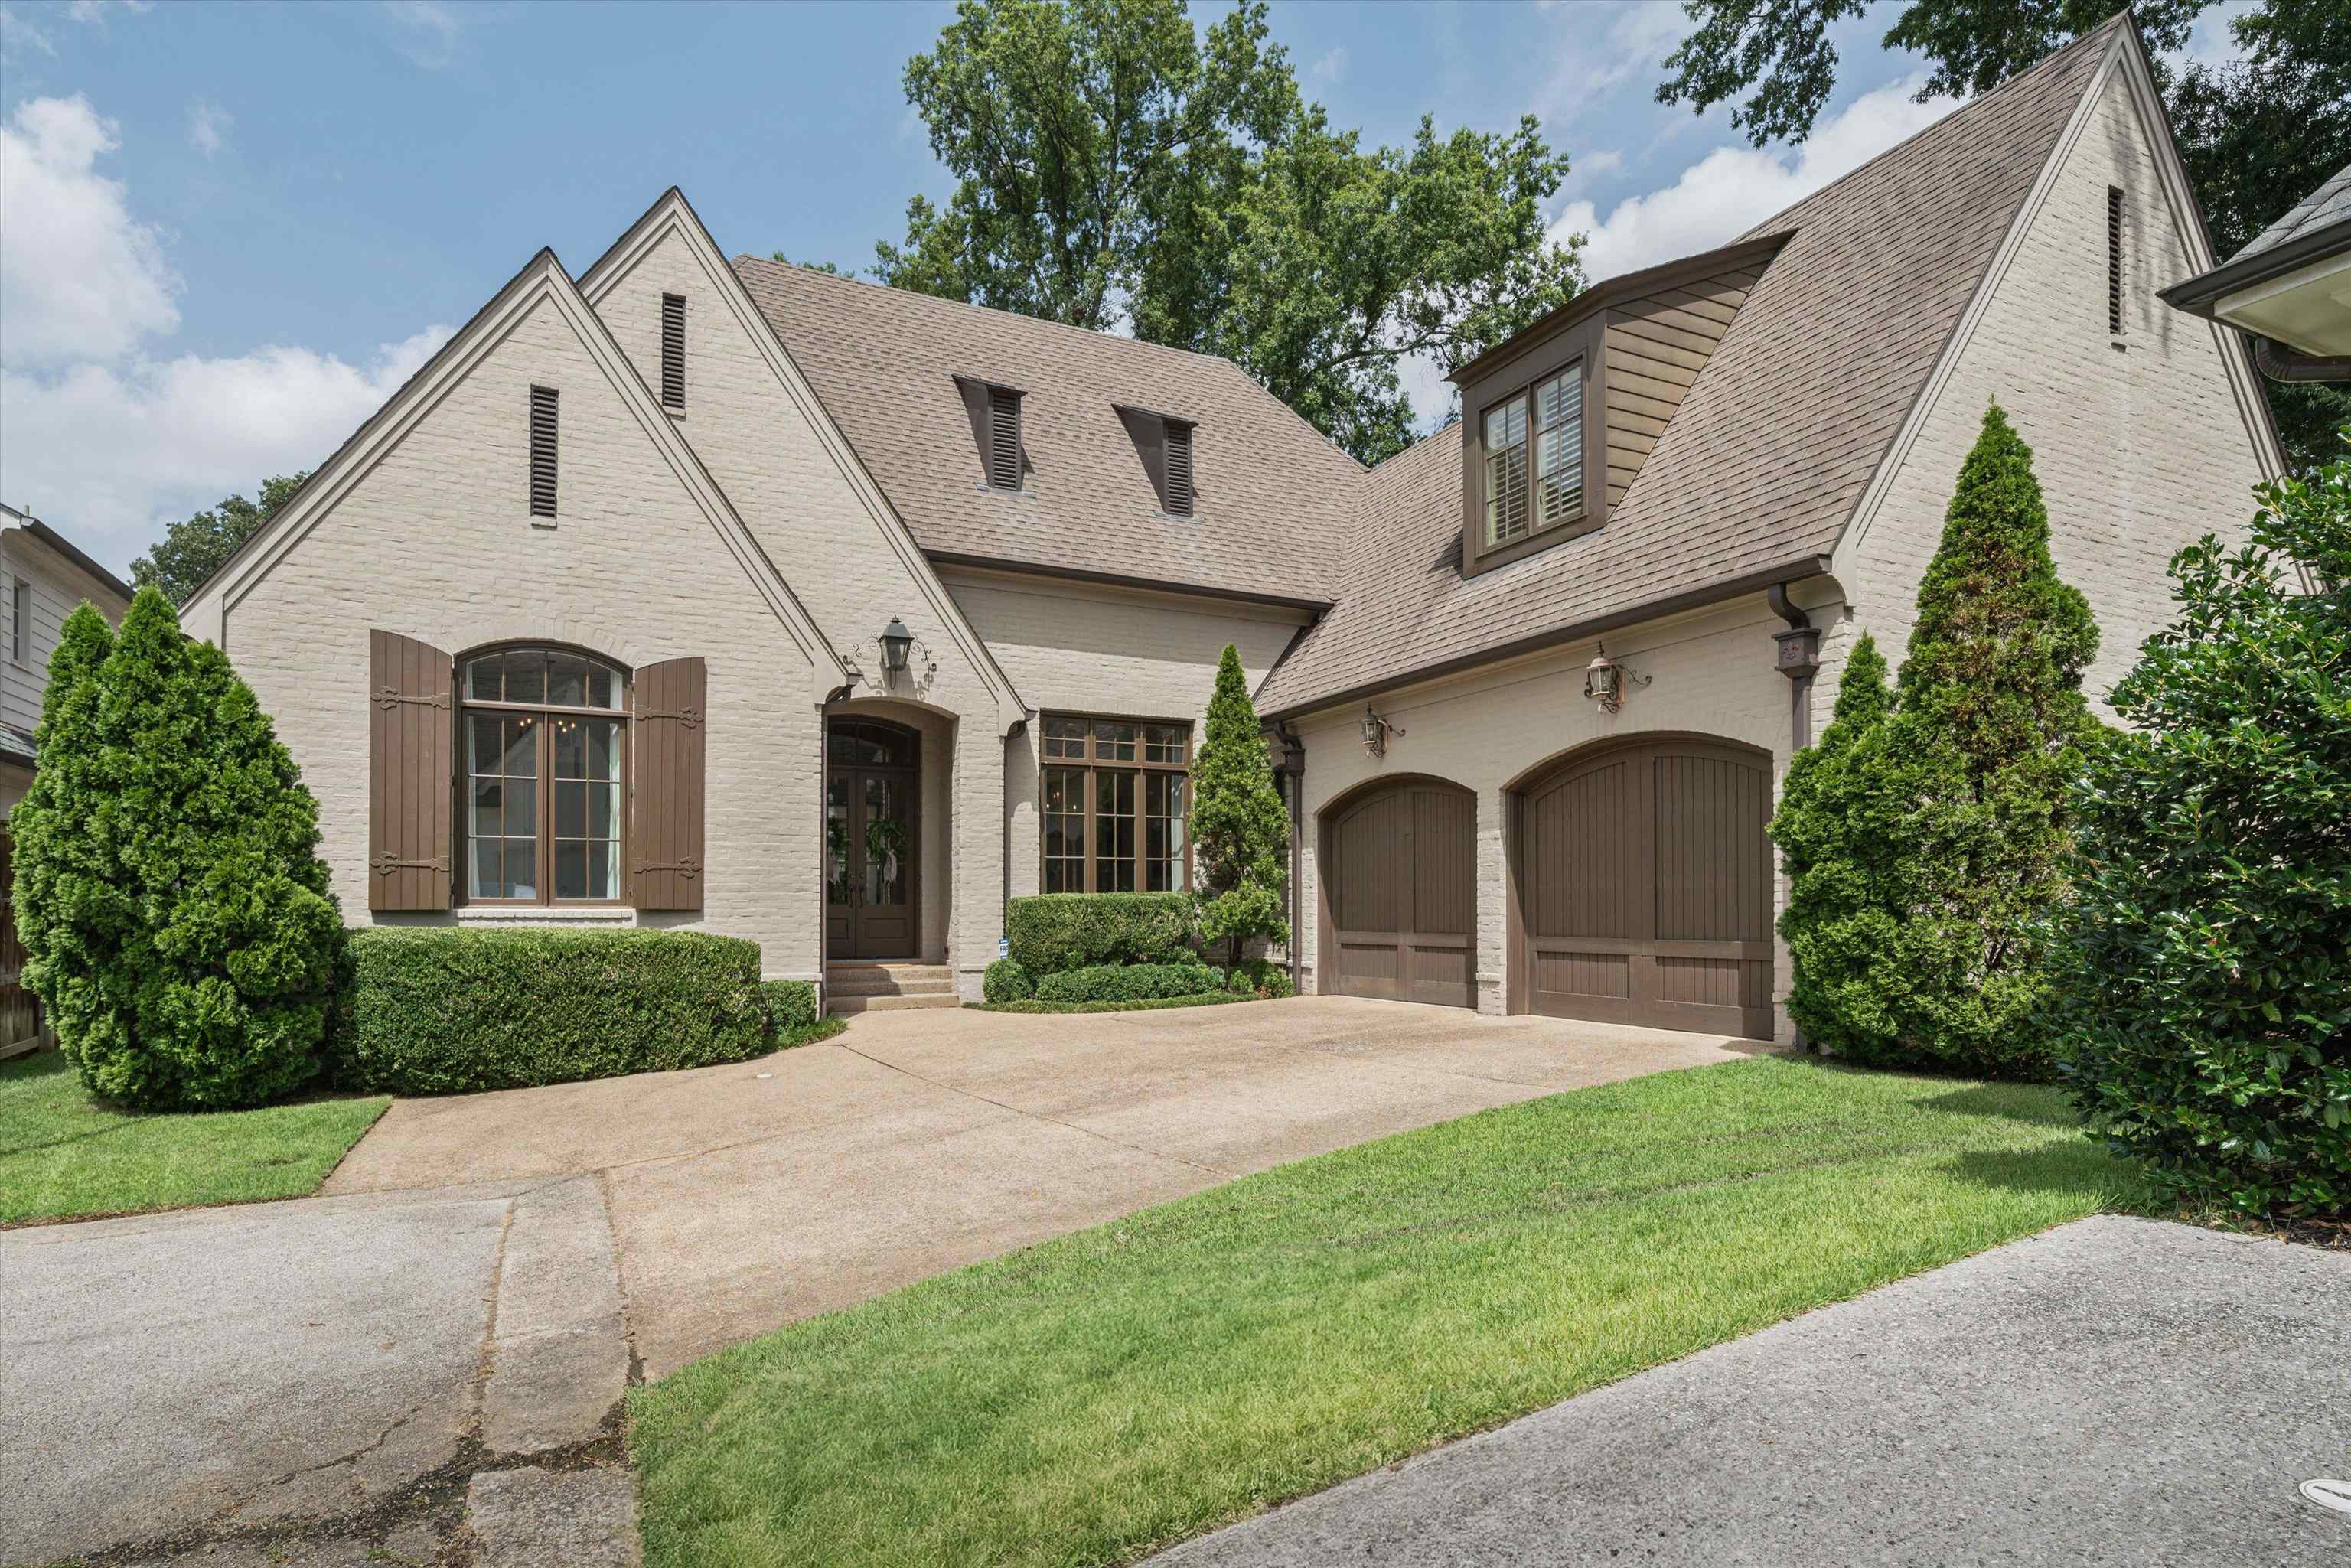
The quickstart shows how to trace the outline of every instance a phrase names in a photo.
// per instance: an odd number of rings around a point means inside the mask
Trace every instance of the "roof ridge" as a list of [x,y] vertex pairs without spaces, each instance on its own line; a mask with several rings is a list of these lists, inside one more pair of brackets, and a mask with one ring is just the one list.
[[2075,52],[2116,31],[2132,18],[2128,8],[2118,11],[2096,27],[2053,51],[2030,67],[1983,93],[1965,100],[1949,113],[1922,127],[1817,190],[1801,197],[1740,234],[1735,242],[1763,236],[1788,216],[1854,181],[1922,138],[1946,129],[1979,109],[2012,94],[2026,83]]

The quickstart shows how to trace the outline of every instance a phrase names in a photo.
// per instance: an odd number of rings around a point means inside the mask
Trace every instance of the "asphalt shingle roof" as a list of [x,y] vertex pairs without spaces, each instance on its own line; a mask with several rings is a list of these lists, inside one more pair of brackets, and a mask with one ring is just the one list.
[[2307,232],[2315,232],[2336,223],[2351,219],[2351,165],[2347,165],[2253,239],[2228,261],[2230,265],[2260,255]]

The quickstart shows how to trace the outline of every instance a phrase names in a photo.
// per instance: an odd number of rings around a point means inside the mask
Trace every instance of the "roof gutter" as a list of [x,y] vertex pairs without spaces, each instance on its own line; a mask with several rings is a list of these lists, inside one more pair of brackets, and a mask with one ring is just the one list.
[[45,522],[27,514],[19,514],[24,517],[23,528],[42,543],[127,601],[133,597],[133,589]]
[[1499,644],[1404,671],[1391,676],[1261,712],[1262,720],[1292,720],[1309,713],[1344,706],[1397,688],[1601,635],[1626,626],[1830,574],[1832,557],[1810,553],[1785,563],[1571,622]]
[[2256,335],[2254,358],[2258,368],[2266,378],[2278,382],[2295,383],[2351,382],[2351,356],[2323,356],[2308,354]]
[[1332,601],[1280,595],[1062,567],[1046,566],[1016,559],[944,551],[925,551],[925,556],[935,566],[994,571],[1238,602],[1256,603],[1320,615],[1332,608]]
[[2333,222],[2311,233],[2297,235],[2266,250],[2239,258],[2158,291],[2158,298],[2175,308],[2211,319],[2214,307],[2224,298],[2294,271],[2309,264],[2351,248],[2351,217]]

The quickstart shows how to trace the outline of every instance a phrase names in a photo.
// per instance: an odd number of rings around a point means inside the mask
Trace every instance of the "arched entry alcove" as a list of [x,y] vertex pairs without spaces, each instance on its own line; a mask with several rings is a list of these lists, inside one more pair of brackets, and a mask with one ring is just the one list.
[[827,719],[827,770],[824,824],[825,857],[826,954],[828,960],[913,958],[921,941],[921,735],[909,726],[872,716],[835,714]]

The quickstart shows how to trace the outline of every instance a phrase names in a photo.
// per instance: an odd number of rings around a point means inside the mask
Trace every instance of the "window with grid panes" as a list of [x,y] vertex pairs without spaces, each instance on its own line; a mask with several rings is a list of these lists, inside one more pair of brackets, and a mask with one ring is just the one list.
[[1187,814],[1190,726],[1186,723],[1048,715],[1041,725],[1040,818],[1043,891],[1050,893],[1094,893],[1183,890],[1190,885]]
[[505,648],[469,658],[463,663],[462,817],[465,839],[466,895],[473,903],[616,903],[622,898],[624,751],[628,721],[626,673],[602,662],[565,649]]

